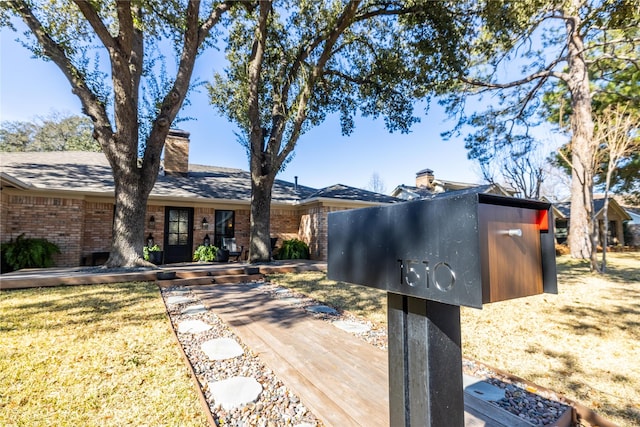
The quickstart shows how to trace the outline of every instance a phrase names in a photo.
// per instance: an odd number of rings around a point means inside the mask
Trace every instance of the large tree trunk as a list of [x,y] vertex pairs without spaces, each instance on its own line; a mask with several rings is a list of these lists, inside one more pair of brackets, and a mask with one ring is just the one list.
[[270,227],[270,217],[271,195],[275,175],[272,177],[268,175],[264,176],[252,171],[252,194],[251,207],[250,230],[249,263],[267,262],[271,261]]
[[[593,265],[595,261],[595,239],[593,223],[593,159],[594,151],[592,145],[594,128],[591,107],[591,98],[587,65],[584,56],[584,48],[583,41],[579,32],[580,22],[577,12],[578,4],[576,4],[572,16],[567,19],[569,78],[567,83],[572,96],[572,113],[571,118],[572,138],[571,142],[572,162],[571,203],[568,243],[572,257],[583,259],[591,259]],[[574,0],[575,4],[581,2]]]
[[117,179],[116,183],[115,202],[115,214],[112,235],[112,246],[109,259],[106,264],[107,267],[130,266],[146,266],[150,265],[141,256],[145,238],[144,233],[145,228],[146,204],[148,197],[140,186],[132,185],[129,179]]

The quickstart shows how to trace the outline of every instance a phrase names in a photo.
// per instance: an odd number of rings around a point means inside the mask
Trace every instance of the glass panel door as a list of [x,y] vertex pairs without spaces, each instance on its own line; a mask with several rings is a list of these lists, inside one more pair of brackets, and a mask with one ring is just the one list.
[[167,207],[165,214],[166,221],[165,226],[165,263],[188,262],[192,260],[193,224],[193,208],[187,208]]

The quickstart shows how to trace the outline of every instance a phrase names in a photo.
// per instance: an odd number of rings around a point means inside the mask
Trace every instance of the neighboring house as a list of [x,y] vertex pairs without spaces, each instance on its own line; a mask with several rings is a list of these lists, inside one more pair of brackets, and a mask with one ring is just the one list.
[[[625,241],[623,227],[624,222],[633,220],[627,211],[613,198],[609,198],[608,211],[608,246],[625,246],[630,244]],[[553,203],[556,232],[556,238],[558,243],[566,243],[569,229],[570,209],[571,205],[570,201]],[[594,195],[594,206],[595,216],[598,222],[598,233],[597,237],[599,245],[603,240],[604,232],[604,202],[605,200],[603,196]]]
[[640,247],[640,209],[638,208],[624,207],[631,219],[630,221],[625,222],[625,228],[624,232],[625,244],[629,246]]
[[440,180],[436,180],[432,169],[425,169],[416,173],[416,186],[399,185],[392,191],[391,196],[407,201],[425,199],[430,199],[442,194],[449,194],[452,192],[464,192],[468,191],[480,193],[493,194],[505,196],[514,196],[517,191],[495,184],[487,184],[483,185]]
[[[0,235],[3,242],[25,233],[29,237],[43,237],[57,244],[63,252],[56,259],[56,266],[75,266],[96,261],[96,255],[110,250],[114,205],[114,186],[111,168],[103,153],[81,152],[25,152],[0,154],[0,184],[1,188]],[[189,133],[182,131],[171,131],[165,145],[164,167],[148,199],[144,234],[162,246],[165,263],[191,261],[194,249],[208,236],[213,244],[220,246],[224,237],[235,237],[238,245],[248,249],[249,240],[251,187],[249,172],[237,169],[188,164]],[[394,197],[342,185],[335,185],[320,190],[276,179],[273,189],[271,212],[271,235],[280,239],[299,238],[309,245],[312,259],[327,260],[327,214],[332,211],[387,204],[397,202]]]

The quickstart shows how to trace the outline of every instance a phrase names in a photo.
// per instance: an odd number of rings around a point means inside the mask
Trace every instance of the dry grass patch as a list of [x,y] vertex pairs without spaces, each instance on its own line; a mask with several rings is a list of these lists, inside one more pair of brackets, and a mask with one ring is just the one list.
[[[556,391],[593,409],[622,426],[640,426],[640,313],[640,253],[609,253],[608,258],[608,275],[602,276],[590,273],[588,262],[574,260],[565,256],[558,258],[559,295],[547,294],[486,305],[480,310],[462,307],[463,355]],[[294,289],[316,299],[380,323],[386,323],[386,293],[374,289],[330,281],[321,273],[298,274],[269,276],[274,282]]]
[[207,420],[171,329],[159,291],[153,283],[128,283],[122,284],[32,289],[0,292],[0,412],[0,426],[121,426],[125,425],[152,426],[207,426]]

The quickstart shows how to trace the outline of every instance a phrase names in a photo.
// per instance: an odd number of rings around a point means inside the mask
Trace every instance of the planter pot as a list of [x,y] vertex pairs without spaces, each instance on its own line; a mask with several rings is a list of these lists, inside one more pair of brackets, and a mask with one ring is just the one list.
[[157,265],[162,264],[163,256],[163,251],[150,251],[149,254],[149,261],[152,263]]
[[176,272],[174,271],[163,271],[157,273],[157,280],[172,280],[176,278]]
[[216,257],[215,261],[218,262],[228,262],[229,260],[229,250],[225,249],[218,249],[217,254],[216,252]]

